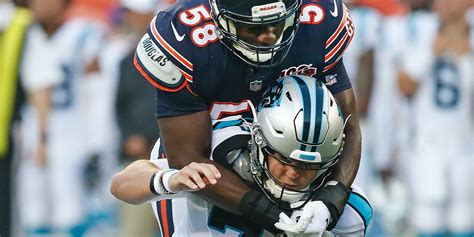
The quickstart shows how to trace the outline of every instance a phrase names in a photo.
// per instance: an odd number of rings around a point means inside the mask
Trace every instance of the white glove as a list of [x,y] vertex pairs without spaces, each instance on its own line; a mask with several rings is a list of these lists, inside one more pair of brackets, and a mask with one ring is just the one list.
[[288,236],[290,233],[297,234],[311,234],[311,236],[322,236],[331,220],[330,214],[328,209],[323,202],[319,201],[313,201],[308,203],[301,209],[293,211],[291,218],[284,213],[280,213],[279,218],[279,222],[275,223],[275,227],[279,229],[284,231]]

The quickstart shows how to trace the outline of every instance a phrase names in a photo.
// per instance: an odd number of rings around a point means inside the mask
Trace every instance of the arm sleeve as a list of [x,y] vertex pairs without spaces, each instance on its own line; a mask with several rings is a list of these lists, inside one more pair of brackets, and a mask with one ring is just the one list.
[[335,66],[328,71],[318,76],[318,80],[324,82],[332,94],[336,94],[347,89],[353,88],[352,87],[352,85],[345,68],[344,64],[342,60],[340,60]]
[[159,118],[172,117],[190,114],[201,111],[207,110],[208,106],[205,100],[191,93],[189,90],[185,89],[172,93],[164,91],[157,89],[156,98],[156,117]]
[[151,22],[147,32],[138,45],[136,50],[134,62],[135,66],[145,79],[156,88],[156,114],[157,118],[171,117],[189,114],[205,110],[207,110],[207,103],[205,99],[199,95],[199,91],[195,90],[191,91],[193,81],[192,76],[192,63],[187,59],[191,57],[191,49],[187,41],[177,41],[170,29],[173,21],[180,31],[185,32],[172,16],[165,13],[160,13]]
[[350,16],[348,8],[341,1],[337,1],[337,9],[339,9],[340,14],[333,20],[328,22],[328,31],[327,38],[325,44],[325,52],[323,73],[327,72],[337,65],[342,58],[343,53],[347,48],[352,40],[355,33],[355,29],[352,18]]

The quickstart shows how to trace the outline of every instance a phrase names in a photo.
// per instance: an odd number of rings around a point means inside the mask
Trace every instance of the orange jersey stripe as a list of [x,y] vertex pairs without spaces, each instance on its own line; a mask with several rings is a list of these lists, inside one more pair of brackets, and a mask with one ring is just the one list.
[[346,33],[341,41],[325,56],[325,62],[328,62],[340,49],[347,39],[349,35],[348,35],[347,31]]
[[169,226],[167,215],[167,205],[166,200],[161,200],[160,202],[161,216],[163,224],[162,229],[163,227],[163,231],[164,237],[171,237],[169,230]]
[[150,25],[153,35],[166,50],[182,64],[187,68],[192,71],[193,69],[193,65],[189,61],[176,51],[173,47],[169,45],[159,33],[156,28],[155,21],[156,21],[156,17],[155,17],[150,24]]
[[[328,48],[339,35],[344,27],[345,25],[346,20],[348,13],[347,15],[347,11],[344,10],[344,15],[337,29],[326,42],[326,44],[325,48]],[[345,5],[344,4],[344,9],[346,9]]]

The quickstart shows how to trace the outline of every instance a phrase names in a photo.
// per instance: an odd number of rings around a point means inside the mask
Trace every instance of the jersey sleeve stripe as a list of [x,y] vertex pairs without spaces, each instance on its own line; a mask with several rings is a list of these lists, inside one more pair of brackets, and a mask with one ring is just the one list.
[[187,84],[187,80],[184,80],[182,84],[179,86],[175,88],[171,88],[165,87],[156,82],[156,81],[160,81],[158,79],[154,79],[150,76],[153,73],[147,72],[146,68],[142,66],[142,65],[139,61],[139,59],[135,53],[134,59],[133,61],[135,66],[142,76],[150,83],[161,90],[169,92],[176,92],[182,89]]
[[343,5],[344,7],[344,14],[339,25],[338,25],[337,29],[326,42],[325,48],[327,48],[337,39],[339,35],[342,31],[345,25],[345,24],[347,17],[348,14],[347,13],[345,5]]
[[186,80],[192,83],[193,81],[193,80],[192,76],[188,74],[188,73],[183,70],[179,68],[178,69],[182,74]]
[[184,57],[178,52],[169,44],[166,41],[157,30],[155,22],[156,21],[156,17],[155,17],[150,24],[151,33],[158,42],[156,43],[160,45],[169,53],[179,62],[185,67],[189,70],[191,71],[193,70],[193,66],[191,62]]
[[325,62],[328,62],[342,47],[345,42],[349,36],[347,32],[346,33],[343,37],[341,41],[339,41],[339,42],[330,52],[326,54],[325,58]]
[[329,70],[335,66],[339,62],[343,55],[343,53],[347,48],[350,44],[353,38],[354,37],[349,37],[349,39],[345,45],[344,48],[341,52],[336,60],[329,65],[325,66],[323,70],[323,72],[325,72]]
[[373,214],[373,210],[366,198],[359,194],[355,192],[352,192],[350,196],[349,195],[348,205],[354,209],[360,216],[362,219],[364,223],[364,232],[366,232],[372,218]]
[[187,84],[186,87],[189,92],[193,95],[197,97],[198,97],[200,96],[191,89],[189,84]]

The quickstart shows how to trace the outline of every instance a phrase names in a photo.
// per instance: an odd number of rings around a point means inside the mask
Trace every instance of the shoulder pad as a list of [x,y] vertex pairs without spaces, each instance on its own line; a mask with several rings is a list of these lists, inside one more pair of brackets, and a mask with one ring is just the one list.
[[219,41],[215,30],[215,26],[210,14],[208,1],[189,0],[187,1],[179,1],[167,10],[160,13],[152,19],[147,30],[148,35],[167,57],[171,61],[176,65],[188,82],[193,82],[194,66],[203,58],[207,58],[208,46]]
[[151,39],[149,35],[145,34],[140,41],[137,47],[134,62],[135,66],[138,70],[151,84],[160,89],[165,91],[174,92],[181,90],[186,85],[186,81],[177,66],[174,65],[161,50]]
[[332,0],[325,8],[326,14],[328,27],[327,36],[325,44],[325,49],[324,66],[323,72],[327,71],[336,65],[340,60],[344,52],[352,40],[355,32],[355,29],[352,18],[350,17],[349,10],[341,0]]

